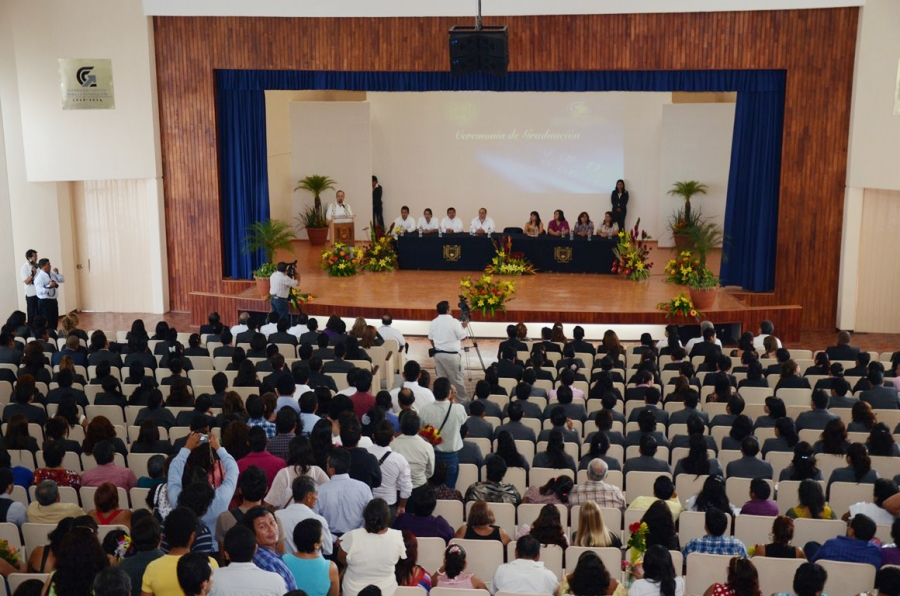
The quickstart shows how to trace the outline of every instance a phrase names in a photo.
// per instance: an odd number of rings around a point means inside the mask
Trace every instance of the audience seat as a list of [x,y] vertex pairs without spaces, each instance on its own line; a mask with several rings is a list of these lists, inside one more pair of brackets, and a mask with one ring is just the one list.
[[[95,509],[94,501],[94,497],[98,487],[84,487],[84,486],[79,489],[79,495],[82,508],[87,512]],[[125,509],[129,509],[129,500],[128,493],[123,487],[117,487],[117,490],[119,502],[119,508]]]
[[437,500],[437,505],[433,513],[434,516],[442,516],[455,531],[464,524],[464,510],[463,503],[456,500]]
[[[682,547],[690,540],[694,538],[699,538],[707,534],[705,527],[705,512],[683,511],[680,515],[678,521],[678,534]],[[728,529],[725,535],[731,536],[733,528],[733,517],[730,513],[726,513],[728,520]]]
[[6,579],[9,586],[9,593],[10,595],[14,594],[21,584],[29,580],[38,580],[45,584],[51,575],[47,573],[14,573],[9,575]]
[[693,553],[686,559],[685,590],[685,595],[696,596],[701,596],[709,586],[715,583],[727,583],[727,567],[732,555],[717,555],[701,553]]
[[[798,492],[800,481],[790,481],[786,480],[778,482],[778,488],[776,501],[778,505],[779,513],[784,514],[791,508],[797,505],[799,501],[798,496]],[[819,482],[824,492],[826,484],[824,480]]]
[[675,486],[678,497],[682,505],[686,503],[688,499],[696,495],[702,490],[703,486],[709,475],[702,475],[696,476],[692,474],[683,473],[676,476]]
[[[443,564],[443,558],[446,545],[443,538],[435,537],[422,537],[417,539],[418,543],[418,556],[417,563],[430,573],[434,574]],[[454,525],[454,529],[458,528]]]
[[149,509],[146,502],[147,497],[152,489],[134,487],[129,492],[129,498],[131,505],[131,510],[136,511],[142,509]]
[[874,588],[876,570],[872,565],[823,560],[818,562],[827,571],[827,579],[823,593],[830,594],[857,594],[866,593]]
[[480,480],[480,469],[474,464],[459,464],[459,474],[457,482],[457,488],[464,494],[466,489]]
[[660,475],[664,475],[671,478],[671,474],[663,472],[629,472],[625,479],[625,493],[626,501],[629,503],[639,496],[653,494],[653,484]]
[[[749,491],[752,479],[748,478],[734,477],[728,477],[726,480],[726,492],[730,503],[736,506],[740,506],[744,503],[750,500]],[[775,495],[775,485],[772,480],[766,479],[767,484],[769,484],[771,490],[770,499]]]
[[[758,571],[760,591],[765,596],[777,593],[783,593],[792,582],[796,569],[807,561],[803,559],[782,559],[770,557],[753,557],[752,562]],[[748,548],[752,545],[747,544]]]
[[740,539],[745,545],[748,548],[758,544],[766,544],[771,542],[770,536],[773,522],[775,518],[770,516],[758,516],[741,514],[737,516],[734,522],[734,537]]
[[[497,567],[504,563],[504,549],[501,541],[489,540],[471,540],[455,538],[451,540],[451,544],[460,544],[467,551],[467,564],[466,571],[474,574],[490,586]],[[436,596],[464,596],[462,590],[454,589],[442,589],[438,587],[431,590],[431,595]],[[476,591],[472,594],[483,594],[487,596],[487,591]]]

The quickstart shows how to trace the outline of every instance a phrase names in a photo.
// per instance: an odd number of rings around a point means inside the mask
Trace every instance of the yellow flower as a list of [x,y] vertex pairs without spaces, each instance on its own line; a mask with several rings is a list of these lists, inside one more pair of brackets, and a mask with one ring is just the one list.
[[697,316],[697,311],[693,309],[691,310],[690,311],[690,316],[695,317]]
[[640,271],[644,269],[644,265],[642,262],[638,262],[636,265],[636,269]]

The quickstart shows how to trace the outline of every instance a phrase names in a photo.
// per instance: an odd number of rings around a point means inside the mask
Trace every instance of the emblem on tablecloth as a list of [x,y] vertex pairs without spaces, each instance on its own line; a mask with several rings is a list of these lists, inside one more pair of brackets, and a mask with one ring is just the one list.
[[445,245],[443,248],[443,257],[445,261],[451,262],[455,262],[460,260],[461,256],[461,245]]
[[573,252],[571,247],[557,246],[554,250],[554,258],[556,262],[561,263],[567,263],[572,262]]

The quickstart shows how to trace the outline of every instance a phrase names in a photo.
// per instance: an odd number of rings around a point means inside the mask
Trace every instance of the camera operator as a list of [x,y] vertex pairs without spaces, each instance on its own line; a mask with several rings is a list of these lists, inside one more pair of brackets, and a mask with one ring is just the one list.
[[280,318],[286,320],[288,319],[289,307],[288,298],[292,289],[297,287],[298,281],[287,274],[289,266],[286,262],[279,262],[276,266],[277,270],[270,278],[270,293],[272,309],[278,314]]
[[463,379],[463,374],[460,355],[461,341],[467,337],[465,329],[468,323],[467,319],[462,323],[450,315],[450,306],[448,301],[441,301],[437,306],[438,315],[430,324],[428,336],[433,348],[430,352],[434,360],[436,376],[448,378],[456,389],[458,398],[464,402],[468,399]]

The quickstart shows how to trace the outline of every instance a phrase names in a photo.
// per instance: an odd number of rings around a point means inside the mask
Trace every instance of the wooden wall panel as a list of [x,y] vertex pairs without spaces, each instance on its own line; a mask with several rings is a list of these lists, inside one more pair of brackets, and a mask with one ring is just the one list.
[[[849,115],[858,14],[858,7],[801,11],[763,11],[727,13],[498,17],[488,21],[510,25],[510,70],[593,70],[786,69],[787,81],[775,299],[776,304],[802,304],[804,328],[830,328],[835,324],[842,212],[848,142]],[[441,71],[448,69],[447,29],[461,20],[444,18],[324,19],[154,17],[166,205],[171,301],[172,310],[188,310],[190,291],[223,291],[221,244],[240,240],[221,237],[217,168],[213,69],[259,69]]]

